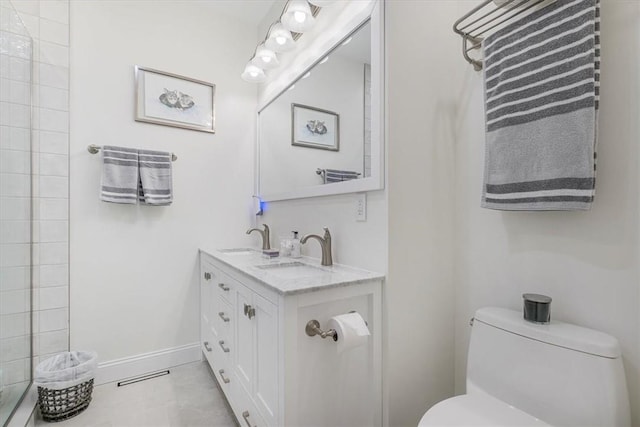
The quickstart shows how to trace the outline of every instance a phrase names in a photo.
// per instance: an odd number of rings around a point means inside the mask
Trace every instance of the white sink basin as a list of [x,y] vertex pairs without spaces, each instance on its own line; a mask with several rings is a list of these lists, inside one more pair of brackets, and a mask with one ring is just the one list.
[[220,249],[219,252],[223,253],[226,255],[251,255],[255,253],[255,250],[254,250],[250,248],[232,248],[228,249]]
[[293,279],[303,277],[316,276],[326,274],[326,271],[320,268],[300,262],[295,261],[293,262],[289,262],[277,264],[259,265],[255,266],[256,268],[267,271],[282,279]]

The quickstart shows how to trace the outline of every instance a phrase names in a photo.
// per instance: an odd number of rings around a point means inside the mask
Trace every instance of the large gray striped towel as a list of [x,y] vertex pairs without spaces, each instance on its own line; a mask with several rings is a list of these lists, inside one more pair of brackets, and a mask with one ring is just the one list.
[[139,199],[141,203],[149,205],[170,205],[173,199],[172,182],[172,172],[171,153],[158,151],[144,150],[138,150],[140,183],[139,188]]
[[492,34],[483,41],[486,127],[485,177],[482,206],[486,208],[505,210],[589,210],[593,201],[595,192],[595,168],[600,61],[600,29],[599,0],[558,0],[553,3]]
[[138,175],[138,150],[134,149],[114,146],[105,146],[102,148],[103,154],[103,162],[100,199],[107,202],[126,204],[137,204],[137,189],[139,180]]

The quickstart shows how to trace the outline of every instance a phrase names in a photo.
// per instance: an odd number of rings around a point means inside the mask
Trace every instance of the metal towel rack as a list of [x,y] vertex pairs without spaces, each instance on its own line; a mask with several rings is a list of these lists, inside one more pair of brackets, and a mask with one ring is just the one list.
[[[97,154],[102,148],[102,146],[99,146],[94,144],[90,144],[87,148],[88,152],[92,154]],[[173,153],[171,153],[171,159],[174,163],[178,158],[177,155],[176,155]]]
[[515,18],[525,13],[538,6],[543,7],[556,1],[557,0],[485,0],[481,4],[474,8],[456,21],[453,27],[454,32],[460,35],[463,41],[462,48],[462,52],[464,59],[472,65],[476,71],[480,71],[483,67],[483,61],[469,56],[470,51],[481,48],[482,41],[489,33],[490,31],[500,27],[510,22]]

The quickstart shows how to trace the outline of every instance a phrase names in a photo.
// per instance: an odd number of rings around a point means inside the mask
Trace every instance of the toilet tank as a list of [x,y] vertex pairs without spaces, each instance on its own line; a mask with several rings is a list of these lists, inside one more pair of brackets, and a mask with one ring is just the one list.
[[550,424],[558,426],[616,426],[623,427],[630,426],[630,413],[628,395],[619,344],[615,338],[604,333],[570,324],[554,321],[544,325],[532,323],[524,320],[521,312],[500,308],[487,307],[477,311],[474,318],[468,355],[467,372],[467,394],[485,392]]

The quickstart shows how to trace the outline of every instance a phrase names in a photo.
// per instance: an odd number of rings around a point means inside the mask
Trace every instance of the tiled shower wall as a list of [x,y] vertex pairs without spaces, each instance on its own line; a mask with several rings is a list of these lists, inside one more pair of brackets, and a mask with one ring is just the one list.
[[31,299],[31,253],[30,249],[31,233],[31,153],[30,148],[31,106],[31,72],[32,42],[14,10],[4,0],[0,9],[0,241],[0,387],[3,393],[0,405],[0,424],[2,424],[30,381],[31,351]]
[[67,350],[69,345],[69,308],[68,287],[69,255],[68,244],[69,216],[68,212],[69,182],[69,0],[10,0],[34,41],[33,57],[32,138],[33,240],[33,302],[34,364],[54,353]]

